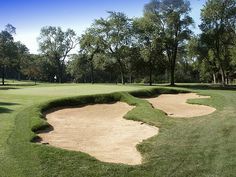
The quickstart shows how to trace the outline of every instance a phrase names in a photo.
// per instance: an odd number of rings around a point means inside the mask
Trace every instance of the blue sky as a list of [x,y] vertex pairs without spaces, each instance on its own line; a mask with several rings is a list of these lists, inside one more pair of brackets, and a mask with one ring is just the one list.
[[[19,40],[23,43],[29,48],[31,53],[37,53],[38,47],[37,38],[40,33],[40,29],[44,26],[61,26],[65,31],[68,27],[74,29],[77,33],[79,35],[84,32],[86,28],[90,26],[94,19],[107,16],[106,11],[118,11],[123,12],[130,17],[137,17],[142,16],[143,10],[144,5],[150,1],[148,0],[0,0],[0,30],[4,29],[4,26],[9,23],[16,27],[16,31],[15,40]],[[190,0],[191,4],[192,10],[191,14],[195,21],[196,28],[193,30],[197,33],[199,33],[199,29],[197,27],[200,22],[200,10],[203,4],[205,4],[205,0]]]

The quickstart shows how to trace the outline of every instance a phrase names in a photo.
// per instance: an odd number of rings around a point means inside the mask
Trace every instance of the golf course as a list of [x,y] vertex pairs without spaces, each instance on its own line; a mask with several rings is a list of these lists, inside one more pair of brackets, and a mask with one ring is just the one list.
[[[235,107],[236,103],[236,90],[232,88],[224,89],[220,87],[212,87],[209,85],[177,85],[177,87],[159,86],[154,86],[150,87],[138,85],[132,85],[92,84],[39,84],[35,86],[28,83],[19,82],[12,85],[0,87],[1,106],[0,104],[0,130],[1,134],[0,139],[0,176],[4,177],[45,176],[51,177],[54,176],[60,177],[64,176],[93,177],[110,176],[114,177],[129,176],[151,177],[158,176],[174,176],[178,177],[189,176],[217,176],[232,177],[236,172],[236,146],[235,142],[236,136],[236,121],[235,117],[236,111]],[[135,107],[125,115],[124,119],[144,122],[149,125],[154,126],[159,128],[159,133],[139,143],[136,147],[142,158],[142,163],[138,165],[130,165],[119,163],[110,163],[101,161],[86,153],[54,147],[49,144],[41,144],[34,141],[37,137],[36,131],[46,129],[48,125],[42,114],[42,112],[52,108],[61,107],[73,107],[94,104],[111,103],[115,101],[120,101]],[[162,111],[153,108],[150,103],[142,98],[148,98],[168,93],[169,94],[185,93],[186,92],[191,92],[211,97],[204,99],[193,99],[187,100],[188,103],[206,105],[217,109],[212,113],[204,116],[187,118],[175,118],[169,117]],[[120,132],[121,135],[126,132]]]
[[236,177],[236,0],[95,0],[37,0],[6,0],[0,2],[1,9],[0,36],[0,177]]

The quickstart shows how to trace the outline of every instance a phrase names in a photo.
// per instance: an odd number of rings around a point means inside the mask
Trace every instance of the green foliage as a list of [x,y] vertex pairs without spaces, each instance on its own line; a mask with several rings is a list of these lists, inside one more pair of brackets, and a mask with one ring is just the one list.
[[54,70],[54,75],[56,75],[59,82],[62,82],[63,80],[64,75],[65,71],[65,60],[69,53],[78,43],[78,39],[75,32],[71,29],[67,29],[64,33],[60,27],[55,27],[49,26],[47,27],[43,27],[41,30],[40,36],[38,39],[40,50],[45,57],[49,58],[53,64],[57,67],[55,72]]
[[0,65],[2,72],[2,85],[4,85],[6,72],[6,69],[13,68],[19,71],[20,73],[21,60],[28,54],[28,50],[26,46],[19,42],[14,42],[14,39],[13,34],[15,34],[15,27],[11,26],[13,25],[7,24],[5,30],[1,31],[0,36]]
[[28,55],[26,58],[25,57],[21,63],[21,72],[29,78],[29,80],[35,80],[35,82],[40,79],[40,78],[43,73],[43,71],[41,71],[40,65],[41,65],[40,61],[39,56],[35,55]]
[[100,37],[98,32],[96,28],[88,28],[84,35],[83,33],[80,39],[80,43],[81,53],[86,56],[84,57],[87,59],[88,67],[90,68],[91,78],[91,83],[94,83],[95,81],[94,74],[94,70],[95,66],[94,61],[96,57],[96,55],[101,56],[104,54],[104,48],[102,38]]
[[149,72],[149,85],[152,85],[153,79],[153,74],[158,72],[154,72],[158,70],[160,74],[161,72],[159,71],[163,71],[166,69],[165,64],[161,64],[166,62],[165,61],[165,57],[163,53],[163,42],[161,36],[161,28],[160,24],[155,21],[156,20],[153,16],[153,14],[147,13],[143,17],[135,19],[133,23],[133,27],[134,35],[135,35],[137,39],[137,43],[135,45],[139,46],[140,52],[141,57],[146,65]]
[[110,58],[114,58],[116,61],[118,67],[119,65],[119,70],[121,74],[121,81],[123,85],[125,83],[124,78],[125,71],[126,69],[125,65],[127,60],[126,53],[131,41],[131,22],[129,18],[123,13],[117,12],[109,12],[108,11],[109,15],[106,20],[102,18],[100,19],[94,21],[96,22],[92,25],[99,31],[97,31],[100,38],[104,47],[105,52],[107,53]]
[[228,79],[226,79],[232,71],[232,67],[230,65],[233,57],[230,53],[231,48],[235,45],[235,37],[236,37],[235,33],[236,15],[236,2],[233,0],[226,1],[216,0],[207,0],[206,4],[202,10],[201,16],[202,22],[200,26],[203,33],[201,35],[201,39],[211,53],[212,60],[217,69],[221,76],[221,82],[223,85],[228,83]]
[[190,27],[193,23],[193,19],[189,16],[190,9],[190,5],[189,1],[179,0],[172,1],[168,0],[152,0],[150,3],[146,4],[144,13],[148,14],[152,14],[152,16],[155,16],[155,20],[158,25],[161,30],[161,37],[163,41],[163,45],[169,62],[169,66],[171,79],[171,85],[174,85],[175,79],[175,71],[176,61],[179,49],[183,47],[186,43],[186,41],[190,38],[192,31],[191,32]]
[[79,54],[77,55],[75,54],[70,56],[70,60],[69,60],[67,68],[67,72],[74,78],[74,82],[86,82],[87,78],[87,73],[89,73],[89,64],[87,58],[83,55]]

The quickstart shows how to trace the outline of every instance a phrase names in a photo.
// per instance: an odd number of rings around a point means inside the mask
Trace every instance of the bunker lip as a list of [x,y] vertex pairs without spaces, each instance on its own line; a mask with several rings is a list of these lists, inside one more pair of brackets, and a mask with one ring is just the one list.
[[116,103],[102,104],[94,104],[81,107],[65,108],[57,109],[53,112],[51,111],[47,111],[46,118],[48,122],[53,128],[51,131],[42,132],[38,132],[42,144],[47,144],[64,149],[85,152],[101,161],[115,163],[121,163],[131,165],[137,165],[141,164],[142,160],[141,154],[137,150],[135,146],[144,140],[158,134],[159,129],[156,127],[148,125],[142,122],[127,120],[122,117],[135,107],[122,102],[114,102]]
[[173,117],[194,117],[206,115],[213,113],[216,109],[212,107],[208,106],[195,104],[191,104],[187,103],[188,98],[189,99],[199,99],[210,98],[210,96],[202,96],[198,95],[195,93],[181,93],[177,94],[161,94],[160,96],[152,98],[145,98],[145,100],[149,101],[152,105],[154,108],[159,109],[165,112],[168,116]]

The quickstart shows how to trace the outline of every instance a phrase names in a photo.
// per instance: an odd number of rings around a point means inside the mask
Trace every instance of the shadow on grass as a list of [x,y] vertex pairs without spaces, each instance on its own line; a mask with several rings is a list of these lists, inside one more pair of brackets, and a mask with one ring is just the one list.
[[38,84],[30,83],[24,83],[26,84],[23,83],[19,84],[15,83],[17,84],[11,83],[13,84],[6,84],[2,87],[7,86],[5,87],[12,86],[35,86]]
[[22,89],[18,87],[28,87],[37,86],[37,84],[31,83],[24,83],[26,84],[22,83],[20,84],[14,83],[16,84],[13,83],[11,84],[0,85],[0,90],[4,90],[17,89]]
[[0,108],[0,114],[3,113],[11,113],[13,110],[7,108],[1,107]]
[[19,105],[21,104],[16,103],[4,102],[0,102],[0,106],[8,106]]
[[185,88],[199,90],[223,90],[236,91],[236,85],[229,85],[225,86],[219,85],[193,85],[181,84],[177,84],[176,87],[180,87]]
[[0,102],[0,114],[3,113],[10,113],[14,110],[4,107],[1,106],[9,106],[20,105],[17,103],[4,102]]
[[12,87],[4,86],[0,86],[0,90],[6,90],[15,89],[19,89],[21,88]]

